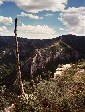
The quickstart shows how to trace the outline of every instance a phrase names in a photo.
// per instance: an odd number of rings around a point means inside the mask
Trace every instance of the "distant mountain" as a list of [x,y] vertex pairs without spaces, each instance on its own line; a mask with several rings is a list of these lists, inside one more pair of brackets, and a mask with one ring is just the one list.
[[[52,39],[42,39],[44,40],[36,39],[32,39],[22,38],[18,38],[19,44],[20,54],[21,56],[26,55],[27,55],[27,57],[36,49],[45,48],[52,45],[53,44],[58,41],[61,40],[65,43],[72,47],[73,48],[77,51],[83,56],[85,56],[84,53],[85,55],[85,48],[84,50],[85,42],[85,36],[81,36],[69,35],[62,35],[62,36]],[[3,51],[7,51],[8,54],[8,49],[10,54],[13,53],[14,53],[15,49],[14,51],[15,47],[15,37],[13,36],[0,36],[0,53]]]
[[69,35],[62,35],[61,38],[62,41],[66,43],[71,47],[77,51],[78,51],[82,58],[83,56],[85,59],[85,48],[84,50],[85,44],[85,36],[81,36]]

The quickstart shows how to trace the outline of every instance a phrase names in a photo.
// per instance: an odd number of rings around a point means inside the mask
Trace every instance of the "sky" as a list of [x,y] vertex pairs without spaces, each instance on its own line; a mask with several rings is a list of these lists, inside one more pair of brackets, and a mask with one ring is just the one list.
[[13,36],[14,34],[14,26],[15,18],[18,18],[18,36],[21,37],[31,39],[44,39],[55,38],[62,35],[72,34],[79,35],[84,35],[85,37],[85,0],[0,0],[0,35],[7,36]]

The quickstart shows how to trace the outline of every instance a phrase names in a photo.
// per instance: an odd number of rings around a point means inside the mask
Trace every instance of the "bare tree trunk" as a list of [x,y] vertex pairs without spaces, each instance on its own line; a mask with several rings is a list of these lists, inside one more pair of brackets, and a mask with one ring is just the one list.
[[24,90],[22,81],[21,76],[20,64],[19,59],[19,50],[18,46],[17,33],[17,20],[18,20],[16,17],[15,22],[15,30],[14,31],[15,35],[16,49],[16,64],[17,76],[16,81],[19,92],[19,96],[17,97],[15,102],[13,103],[15,104],[12,104],[6,108],[2,109],[5,111],[3,112],[15,112],[16,108],[16,104],[20,102],[19,100],[23,98],[24,99],[26,100],[24,101],[28,100],[28,94],[25,93]]
[[16,64],[17,76],[17,80],[18,86],[17,84],[20,94],[24,94],[24,90],[23,85],[21,78],[21,72],[20,68],[19,55],[19,50],[17,36],[17,21],[18,19],[16,17],[15,22],[15,31],[14,29],[16,43]]

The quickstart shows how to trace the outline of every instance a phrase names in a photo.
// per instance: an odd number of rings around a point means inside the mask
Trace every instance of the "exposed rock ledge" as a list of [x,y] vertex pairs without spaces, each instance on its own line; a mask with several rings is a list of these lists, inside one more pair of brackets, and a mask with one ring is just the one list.
[[71,64],[67,64],[63,65],[61,67],[57,68],[55,73],[54,74],[54,78],[55,80],[57,76],[63,76],[63,72],[67,70],[71,67]]

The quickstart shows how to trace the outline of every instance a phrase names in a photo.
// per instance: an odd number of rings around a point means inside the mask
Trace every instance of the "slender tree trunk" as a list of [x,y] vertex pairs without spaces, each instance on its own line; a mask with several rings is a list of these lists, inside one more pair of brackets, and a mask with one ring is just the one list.
[[17,85],[19,90],[19,94],[24,94],[24,90],[23,85],[21,78],[21,72],[20,68],[19,55],[19,49],[17,37],[17,21],[18,19],[16,17],[15,22],[15,28],[14,32],[15,34],[16,48],[16,63],[17,77],[17,81],[18,85]]
[[23,98],[24,100],[25,98],[25,102],[27,100],[28,96],[24,91],[23,85],[21,77],[20,63],[19,60],[19,50],[18,46],[17,33],[17,20],[18,20],[16,17],[15,22],[15,30],[14,31],[15,35],[16,49],[16,69],[17,73],[16,77],[17,75],[16,81],[19,93],[19,96],[17,97],[15,102],[13,103],[15,104],[12,104],[8,107],[3,109],[4,111],[5,112],[15,112],[16,108],[16,104],[21,102],[19,100]]

